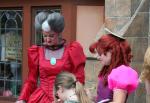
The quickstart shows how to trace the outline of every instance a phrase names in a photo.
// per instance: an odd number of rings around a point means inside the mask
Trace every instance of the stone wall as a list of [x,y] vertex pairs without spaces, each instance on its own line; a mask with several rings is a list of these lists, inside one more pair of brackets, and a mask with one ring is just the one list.
[[85,70],[86,81],[85,85],[88,89],[89,88],[93,95],[96,95],[97,85],[98,75],[101,68],[101,66],[99,62],[100,61],[94,60],[87,60],[86,63],[86,67],[85,65],[86,71]]
[[[129,27],[127,31],[124,36],[126,37],[130,44],[132,49],[133,57],[132,64],[131,64],[133,68],[135,68],[139,74],[140,75],[142,68],[142,66],[144,54],[148,46],[150,46],[150,0],[146,0],[144,4]],[[128,21],[129,21],[132,16],[142,0],[105,0],[105,22],[107,27],[108,27],[112,30],[118,30],[123,27],[124,24]],[[99,63],[95,60],[87,60],[86,67],[86,79],[87,79],[86,83],[94,92],[95,94],[96,89],[97,75],[100,69],[101,68]],[[146,103],[146,98],[144,84],[141,83],[136,91],[130,95],[129,94],[128,102],[126,103]]]

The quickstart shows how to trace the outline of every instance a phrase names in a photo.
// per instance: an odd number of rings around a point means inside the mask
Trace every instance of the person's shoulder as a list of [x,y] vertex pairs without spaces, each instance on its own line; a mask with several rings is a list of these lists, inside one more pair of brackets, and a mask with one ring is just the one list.
[[76,54],[79,55],[77,54],[84,55],[84,53],[83,48],[79,42],[75,41],[72,42],[67,45],[68,49],[68,51],[72,54]]
[[130,92],[136,89],[138,85],[139,81],[138,83],[138,74],[134,69],[129,66],[123,65],[119,66],[118,67],[113,69],[112,71],[108,76],[108,80],[109,88],[112,89],[123,89],[128,91],[129,92]]
[[35,45],[32,45],[28,48],[37,48],[39,46]]
[[43,48],[43,46],[36,45],[32,45],[28,48]]
[[43,48],[43,46],[33,45],[29,47],[28,50],[29,51],[37,51]]
[[[111,73],[114,73],[120,75],[120,76],[125,75],[127,75],[131,73],[134,75],[137,75],[137,73],[132,67],[124,65],[122,65],[118,66],[118,67],[113,69]],[[119,74],[123,74],[121,75]]]
[[[137,74],[136,69],[135,71],[132,67],[124,65],[122,65],[118,66],[118,67],[113,69],[109,75],[111,77],[115,77],[113,78],[117,77],[118,81],[119,79],[122,80],[126,80],[124,79],[129,80],[127,79],[131,80],[132,78],[136,79],[134,78],[138,78],[138,72]],[[129,76],[130,74],[130,78],[126,78]]]
[[74,41],[68,44],[69,48],[78,48],[82,49],[82,48],[81,44],[77,41]]

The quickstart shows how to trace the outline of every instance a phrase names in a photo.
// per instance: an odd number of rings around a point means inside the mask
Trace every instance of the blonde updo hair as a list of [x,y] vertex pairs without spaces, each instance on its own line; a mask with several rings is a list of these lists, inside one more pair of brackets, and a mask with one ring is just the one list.
[[150,81],[150,47],[148,47],[145,53],[143,66],[143,70],[140,77],[140,80],[143,82],[146,80]]

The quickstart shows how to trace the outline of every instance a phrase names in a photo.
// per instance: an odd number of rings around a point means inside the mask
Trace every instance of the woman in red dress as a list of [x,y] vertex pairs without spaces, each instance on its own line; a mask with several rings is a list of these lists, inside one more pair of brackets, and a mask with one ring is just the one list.
[[[54,101],[53,88],[54,81],[56,77],[56,75],[62,71],[67,71],[72,73],[77,77],[78,81],[79,81],[84,84],[85,77],[84,73],[85,59],[86,61],[81,45],[77,42],[73,42],[69,44],[68,45],[64,39],[63,40],[61,34],[64,29],[64,17],[59,13],[55,13],[39,12],[35,18],[35,26],[36,30],[38,30],[42,31],[43,35],[43,44],[42,46],[38,46],[34,45],[28,49],[28,60],[29,72],[28,77],[26,81],[23,86],[22,90],[17,102],[15,103],[51,103]],[[40,80],[40,84],[38,86],[37,84],[38,76]]]

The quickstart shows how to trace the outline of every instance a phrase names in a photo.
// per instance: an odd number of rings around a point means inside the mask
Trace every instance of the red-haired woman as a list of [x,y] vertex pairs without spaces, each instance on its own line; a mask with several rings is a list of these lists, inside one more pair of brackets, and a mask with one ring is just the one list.
[[98,53],[98,59],[102,65],[102,69],[100,71],[98,76],[99,80],[97,91],[96,103],[109,103],[107,102],[114,103],[126,103],[127,98],[129,93],[135,90],[138,84],[138,77],[137,72],[132,69],[129,65],[131,61],[132,56],[131,54],[131,50],[130,46],[127,41],[123,38],[118,37],[112,34],[106,34],[108,35],[103,35],[97,42],[93,43],[90,47],[90,51],[93,53]]

